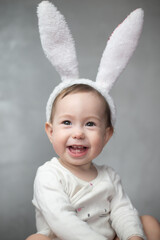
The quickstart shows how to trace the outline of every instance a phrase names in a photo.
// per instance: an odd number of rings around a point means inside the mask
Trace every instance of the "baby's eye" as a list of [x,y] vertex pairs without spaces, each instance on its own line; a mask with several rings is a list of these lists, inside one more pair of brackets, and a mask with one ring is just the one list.
[[95,126],[95,123],[93,122],[87,122],[86,126]]
[[66,120],[62,122],[62,124],[67,125],[71,125],[71,122],[68,120]]

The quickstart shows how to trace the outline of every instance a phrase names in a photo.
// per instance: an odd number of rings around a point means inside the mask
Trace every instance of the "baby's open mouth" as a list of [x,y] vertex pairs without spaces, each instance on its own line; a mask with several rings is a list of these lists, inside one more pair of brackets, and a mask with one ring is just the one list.
[[87,149],[87,147],[80,145],[73,145],[68,147],[70,151],[70,152],[75,153],[82,153],[86,151]]
[[80,157],[84,156],[87,152],[88,151],[88,147],[87,147],[80,145],[70,145],[72,146],[68,146],[68,149],[71,156],[76,157]]

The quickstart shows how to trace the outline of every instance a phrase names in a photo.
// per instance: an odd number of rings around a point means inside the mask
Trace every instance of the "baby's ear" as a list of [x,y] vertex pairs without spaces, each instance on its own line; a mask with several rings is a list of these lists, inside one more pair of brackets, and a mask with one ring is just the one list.
[[51,143],[52,143],[53,129],[53,125],[51,123],[47,122],[45,124],[45,130],[48,137]]
[[104,142],[104,146],[105,146],[112,136],[113,134],[113,127],[107,127],[105,130],[105,134],[104,138],[105,138]]

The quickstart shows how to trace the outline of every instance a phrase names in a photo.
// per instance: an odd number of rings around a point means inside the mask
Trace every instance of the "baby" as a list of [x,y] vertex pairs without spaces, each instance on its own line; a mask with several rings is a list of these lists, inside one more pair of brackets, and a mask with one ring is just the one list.
[[[34,190],[33,203],[36,209],[36,217],[37,233],[31,236],[26,240],[51,240],[55,239],[60,240],[111,240],[115,239],[132,240],[139,240],[143,239],[156,240],[160,240],[160,228],[159,224],[153,217],[145,216],[140,219],[136,210],[132,205],[121,184],[120,176],[111,168],[107,166],[99,166],[92,162],[101,152],[113,134],[114,130],[115,116],[115,109],[113,101],[108,93],[116,79],[127,63],[135,48],[141,31],[142,23],[142,10],[139,9],[128,17],[113,34],[104,52],[97,77],[96,82],[86,79],[78,79],[77,64],[73,42],[68,28],[63,17],[51,3],[45,1],[40,4],[38,11],[41,39],[43,48],[48,57],[60,74],[63,82],[56,87],[50,96],[47,105],[47,121],[45,127],[46,132],[51,143],[58,157],[53,158],[38,169],[34,184]],[[121,32],[123,36],[127,35],[119,50],[116,46],[119,41],[116,39],[121,37]],[[136,19],[137,26],[130,30],[132,25],[134,25]],[[53,28],[50,26],[53,22],[57,25]],[[64,54],[62,50],[67,49]]]
[[[33,204],[35,205],[36,209],[37,230],[40,235],[35,235],[31,237],[34,239],[48,239],[42,236],[47,236],[51,239],[61,239],[65,240],[72,239],[96,239],[94,240],[114,239],[116,233],[120,239],[145,239],[139,217],[137,212],[133,207],[122,187],[119,176],[110,168],[106,166],[98,166],[92,162],[100,153],[111,137],[113,133],[113,127],[111,123],[111,115],[109,107],[103,96],[92,87],[82,84],[76,84],[63,90],[57,97],[53,105],[50,121],[45,124],[46,132],[53,147],[58,156],[52,159],[39,168],[35,179]],[[147,239],[159,239],[158,235],[154,237],[155,231],[153,231],[152,237]],[[150,224],[154,222],[150,217]]]

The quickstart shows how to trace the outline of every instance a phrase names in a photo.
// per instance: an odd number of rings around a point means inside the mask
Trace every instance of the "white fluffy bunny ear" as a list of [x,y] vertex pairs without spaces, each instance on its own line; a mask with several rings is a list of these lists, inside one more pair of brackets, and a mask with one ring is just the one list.
[[58,72],[60,74],[62,81],[64,81],[70,79],[77,79],[78,77],[78,65],[75,48],[73,39],[67,24],[64,18],[64,17],[57,9],[53,4],[47,1],[43,1],[38,5],[37,12],[39,23],[39,29],[42,47],[47,57]]
[[144,14],[142,9],[137,9],[130,14],[115,30],[108,41],[107,45],[102,56],[96,80],[97,83],[102,86],[105,90],[105,91],[109,92],[113,85],[116,80],[127,64],[133,53],[137,45],[141,32],[143,24],[143,18]]

